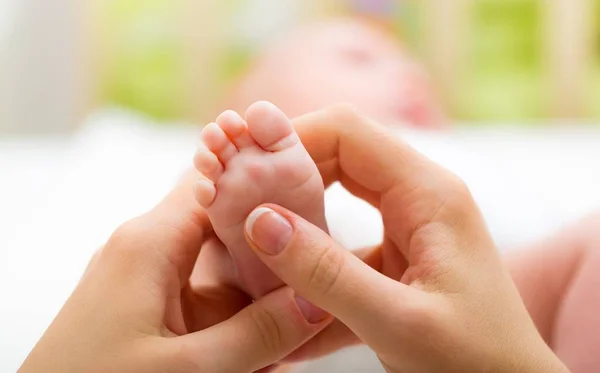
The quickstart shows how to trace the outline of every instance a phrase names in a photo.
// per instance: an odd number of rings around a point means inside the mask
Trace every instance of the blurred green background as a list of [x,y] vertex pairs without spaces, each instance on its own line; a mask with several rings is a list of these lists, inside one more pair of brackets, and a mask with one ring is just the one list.
[[[468,7],[468,33],[466,37],[465,74],[448,108],[452,117],[462,120],[493,121],[523,119],[534,121],[552,116],[548,95],[549,87],[545,59],[543,22],[545,2],[540,0],[473,0]],[[181,30],[182,17],[187,11],[185,0],[109,0],[104,16],[110,26],[103,31],[113,43],[111,47],[111,64],[107,70],[102,89],[103,101],[140,111],[159,119],[177,119],[185,117],[184,104],[188,90],[184,66],[187,58]],[[222,50],[212,73],[216,86],[225,87],[244,67],[258,45],[236,41],[235,33],[223,33]],[[584,103],[584,118],[600,119],[600,0],[590,0],[590,8],[595,18],[593,22],[593,56],[584,89],[589,102]],[[399,35],[417,53],[421,53],[422,35],[422,2],[417,0],[397,1],[388,19],[393,21]],[[223,1],[221,14],[232,19],[251,10],[256,0]],[[203,18],[199,17],[197,30],[188,32],[212,32],[202,28]]]
[[159,119],[170,119],[180,117],[182,108],[182,88],[183,84],[182,69],[183,49],[182,39],[178,27],[183,2],[178,0],[111,0],[105,9],[104,18],[110,26],[103,29],[102,39],[111,41],[110,50],[110,65],[108,66],[107,77],[102,88],[103,98],[110,103],[138,110]]

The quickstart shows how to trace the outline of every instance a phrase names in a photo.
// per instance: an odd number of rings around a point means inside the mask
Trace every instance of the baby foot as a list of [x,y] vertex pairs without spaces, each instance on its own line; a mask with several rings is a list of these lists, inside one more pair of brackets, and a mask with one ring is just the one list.
[[196,183],[196,199],[207,211],[215,232],[233,256],[239,276],[248,293],[256,299],[281,286],[282,282],[258,259],[248,246],[244,234],[245,219],[256,207],[264,203],[273,203],[291,210],[321,228],[326,229],[324,210],[324,187],[319,171],[302,144],[285,114],[272,104],[258,101],[247,110],[245,120],[234,111],[226,111],[217,118],[216,123],[211,123],[203,129],[201,137],[204,145],[195,156],[195,167],[205,176]]

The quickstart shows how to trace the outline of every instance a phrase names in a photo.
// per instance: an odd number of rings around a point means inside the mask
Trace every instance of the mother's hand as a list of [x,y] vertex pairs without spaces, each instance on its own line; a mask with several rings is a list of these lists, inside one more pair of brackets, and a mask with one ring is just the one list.
[[[307,299],[334,315],[362,341],[375,350],[388,372],[561,372],[566,370],[539,336],[497,252],[478,209],[464,183],[453,174],[433,163],[391,135],[382,127],[358,115],[348,107],[336,107],[300,118],[295,122],[301,138],[321,171],[326,184],[339,180],[350,191],[379,209],[385,226],[384,242],[366,255],[373,269],[339,246],[325,233],[296,215],[278,206],[267,205],[254,211],[247,221],[248,239],[257,254],[281,279]],[[295,353],[296,358],[328,352],[332,341],[350,341],[349,333],[338,322]]]
[[[325,313],[295,295],[290,288],[282,288],[251,304],[249,298],[233,287],[222,285],[228,272],[222,265],[228,254],[212,237],[208,218],[192,199],[191,182],[184,181],[154,210],[123,225],[112,237],[91,263],[77,288],[21,368],[21,372],[252,372],[270,365],[288,354],[325,327],[330,319]],[[202,255],[197,259],[202,246]],[[206,273],[212,267],[213,273]]]

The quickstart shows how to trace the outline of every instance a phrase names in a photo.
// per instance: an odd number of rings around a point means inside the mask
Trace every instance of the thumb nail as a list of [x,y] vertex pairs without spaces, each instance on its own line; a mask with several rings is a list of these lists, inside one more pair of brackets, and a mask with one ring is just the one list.
[[312,324],[316,324],[326,319],[329,315],[327,312],[314,305],[302,297],[297,295],[295,298],[298,307],[304,316],[307,321]]
[[264,207],[259,207],[252,212],[248,217],[246,221],[246,232],[248,236],[259,250],[268,255],[277,255],[288,245],[293,233],[293,229],[288,220],[271,209]]

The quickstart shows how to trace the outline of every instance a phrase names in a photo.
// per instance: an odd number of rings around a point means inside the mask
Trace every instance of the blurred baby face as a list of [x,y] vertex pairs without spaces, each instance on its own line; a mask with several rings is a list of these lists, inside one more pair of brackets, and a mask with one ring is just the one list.
[[419,127],[436,128],[441,122],[440,113],[428,86],[426,75],[420,66],[400,49],[397,43],[378,30],[359,22],[346,20],[333,22],[301,30],[267,50],[256,71],[262,79],[250,79],[258,86],[255,99],[267,99],[278,105],[292,117],[338,102],[346,102],[354,105],[362,112],[386,124],[409,124]]

